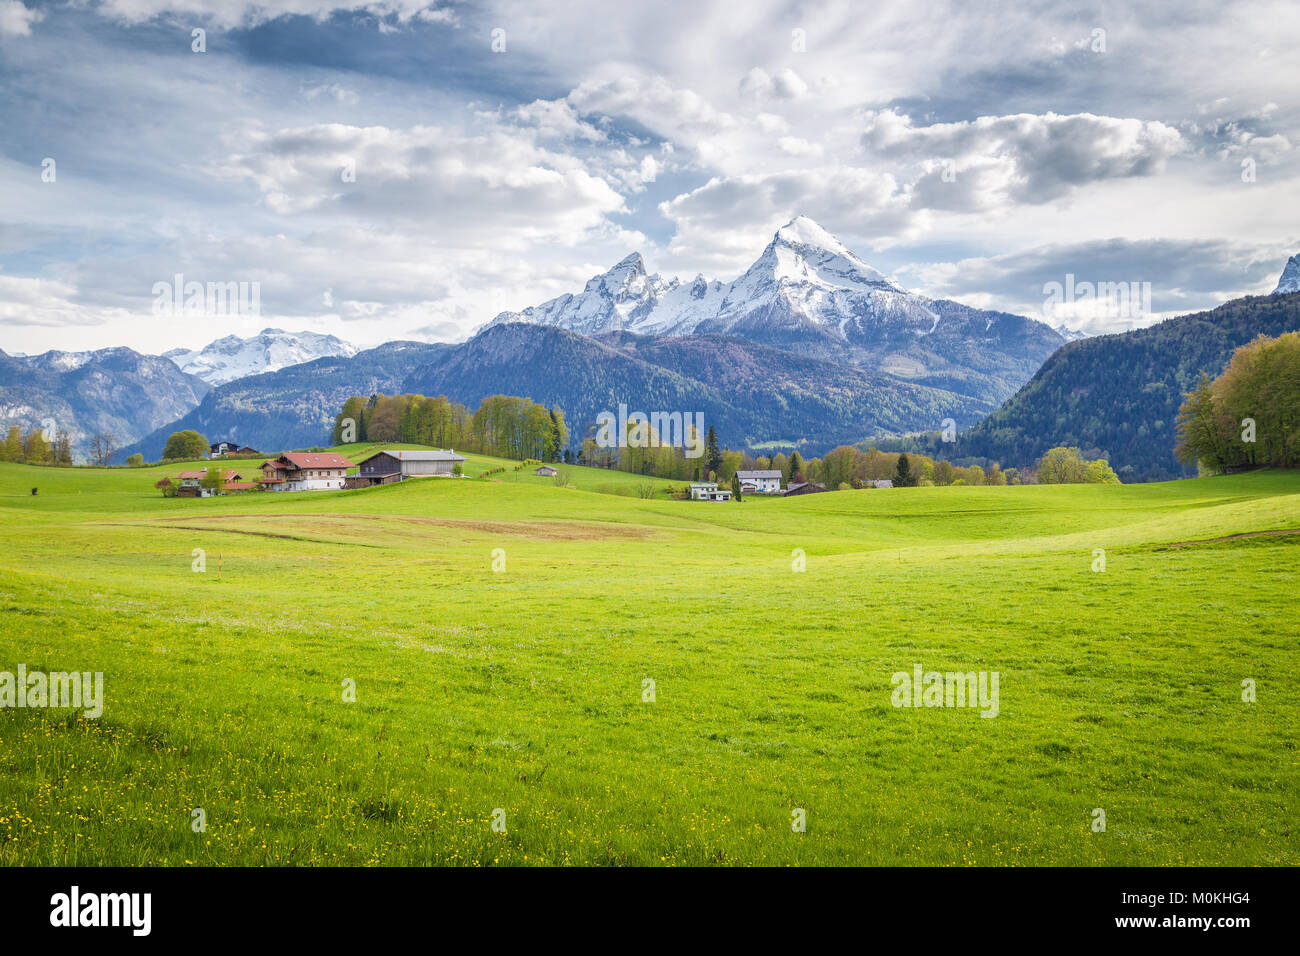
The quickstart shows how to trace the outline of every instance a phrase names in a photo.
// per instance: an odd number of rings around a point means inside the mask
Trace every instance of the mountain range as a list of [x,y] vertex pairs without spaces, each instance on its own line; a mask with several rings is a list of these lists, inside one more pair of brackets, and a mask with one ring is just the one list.
[[654,337],[711,334],[731,336],[844,365],[855,365],[901,380],[943,389],[994,405],[1008,398],[1067,337],[1043,322],[1007,313],[975,309],[950,300],[937,300],[907,291],[860,259],[832,235],[808,217],[798,217],[779,229],[757,260],[736,280],[726,283],[698,276],[688,284],[648,274],[642,256],[635,252],[603,274],[590,279],[581,293],[564,295],[523,311],[498,314],[488,326],[519,323],[554,326],[587,335],[624,331]]
[[1027,318],[912,293],[868,265],[813,221],[800,216],[779,229],[753,265],[733,281],[662,279],[634,252],[575,292],[521,311],[501,313],[462,344],[393,342],[360,351],[335,336],[267,329],[247,340],[230,335],[198,350],[143,356],[128,349],[0,357],[0,414],[27,427],[48,419],[70,423],[77,447],[96,430],[112,430],[148,459],[157,459],[169,433],[185,428],[270,451],[324,443],[335,411],[352,395],[405,392],[442,394],[472,407],[490,393],[518,394],[564,409],[576,445],[598,413],[625,403],[634,411],[701,411],[731,447],[800,441],[815,455],[837,444],[936,430],[948,417],[967,430],[956,445],[933,449],[946,457],[998,459],[1005,465],[1028,466],[1051,445],[1075,444],[1108,458],[1127,480],[1185,474],[1172,457],[1173,423],[1180,400],[1201,370],[1217,375],[1233,350],[1256,335],[1300,329],[1300,258],[1289,260],[1273,296],[1248,298],[1138,331],[1094,338]]
[[200,403],[172,422],[143,436],[127,452],[141,452],[149,460],[158,460],[171,432],[194,428],[212,441],[231,440],[267,452],[324,444],[341,403],[351,396],[400,392],[410,371],[450,345],[395,341],[348,356],[332,356],[228,382],[208,392]]
[[184,372],[199,377],[213,387],[238,379],[316,360],[325,357],[351,357],[359,351],[356,347],[332,335],[310,332],[286,332],[280,329],[266,328],[257,335],[246,338],[230,335],[216,340],[199,350],[176,349],[163,353],[163,357],[171,360]]
[[[828,445],[937,427],[945,418],[971,425],[1017,389],[1066,338],[1042,322],[910,293],[865,263],[816,223],[802,216],[782,227],[750,268],[732,282],[667,280],[647,272],[643,258],[634,252],[582,289],[523,311],[499,314],[463,344],[432,348],[405,344],[346,355],[337,341],[317,343],[340,352],[300,365],[220,382],[238,365],[235,356],[274,354],[261,341],[221,340],[192,358],[174,357],[218,386],[172,428],[195,427],[209,436],[267,448],[322,442],[328,417],[349,394],[402,391],[438,394],[472,405],[493,392],[520,394],[564,409],[576,439],[597,413],[625,402],[632,408],[701,411],[733,444],[802,440]],[[138,447],[148,458],[158,455],[167,435],[161,432],[142,439]]]
[[182,371],[170,360],[119,347],[85,352],[52,351],[32,356],[12,356],[0,351],[0,418],[6,430],[16,424],[24,434],[33,428],[43,428],[52,436],[60,430],[68,432],[75,453],[84,454],[92,436],[98,433],[113,435],[119,445],[126,445],[146,433],[189,412],[210,390],[208,383]]

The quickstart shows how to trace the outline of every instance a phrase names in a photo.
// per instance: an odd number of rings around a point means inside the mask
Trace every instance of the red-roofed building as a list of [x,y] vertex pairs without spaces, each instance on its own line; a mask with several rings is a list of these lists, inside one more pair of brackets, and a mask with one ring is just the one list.
[[[202,481],[207,475],[207,470],[188,470],[182,472],[177,476],[178,484],[177,494],[181,497],[205,497],[213,492],[202,487]],[[243,475],[238,471],[223,468],[224,490],[249,490],[245,488],[231,488],[235,484],[243,484]]]
[[296,452],[284,454],[263,464],[261,484],[266,491],[338,490],[343,488],[347,469],[353,467],[353,463],[336,453]]

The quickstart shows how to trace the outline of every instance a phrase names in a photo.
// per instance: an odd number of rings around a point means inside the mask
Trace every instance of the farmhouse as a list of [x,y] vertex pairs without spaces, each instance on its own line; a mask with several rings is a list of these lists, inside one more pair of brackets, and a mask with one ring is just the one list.
[[796,482],[788,485],[785,496],[800,495],[804,494],[826,492],[827,490],[824,484],[817,482]]
[[737,475],[743,493],[765,494],[770,493],[780,493],[781,489],[780,484],[783,473],[779,470],[738,470]]
[[554,477],[559,473],[557,469],[549,465],[543,465],[535,470],[535,475],[545,477]]
[[277,458],[263,462],[261,484],[264,490],[277,491],[337,490],[344,488],[346,472],[354,464],[336,453],[297,452],[283,454]]
[[261,453],[247,445],[240,447],[237,442],[231,441],[219,441],[221,442],[212,443],[209,448],[209,458],[216,458],[225,455],[257,455]]
[[690,498],[694,500],[715,501],[723,502],[731,500],[732,494],[729,489],[720,489],[716,482],[691,482],[689,486]]
[[467,459],[451,450],[382,450],[361,462],[359,475],[354,476],[349,487],[364,487],[372,485],[386,484],[415,477],[446,477],[454,475],[456,466]]
[[[188,470],[180,473],[177,477],[177,497],[207,497],[213,495],[215,491],[202,487],[202,482],[208,473],[204,470]],[[224,483],[223,490],[229,492],[248,491],[256,487],[255,483],[243,481],[243,475],[236,471],[225,469],[223,473]]]
[[892,479],[877,479],[871,482],[874,488],[881,489],[892,489],[894,486]]

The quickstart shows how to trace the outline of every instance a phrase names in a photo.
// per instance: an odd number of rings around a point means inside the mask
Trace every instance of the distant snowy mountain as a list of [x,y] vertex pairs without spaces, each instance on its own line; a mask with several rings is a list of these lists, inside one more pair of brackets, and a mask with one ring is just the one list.
[[1300,254],[1290,257],[1282,273],[1277,286],[1273,291],[1273,295],[1286,294],[1300,292]]
[[163,357],[140,354],[128,348],[116,347],[84,352],[51,351],[36,355],[7,355],[0,351],[0,431],[17,425],[24,434],[33,428],[68,433],[76,457],[84,457],[93,434],[111,434],[119,444],[127,444],[194,409],[211,388],[203,380],[185,373]]
[[647,273],[643,257],[634,253],[587,283],[582,293],[564,295],[522,311],[498,314],[487,326],[521,322],[559,327],[591,336],[620,331],[655,336],[726,334],[828,360],[848,363],[997,403],[1012,395],[1068,336],[1038,321],[1005,313],[975,309],[956,302],[933,299],[907,291],[863,261],[816,222],[802,215],[779,229],[753,265],[732,283],[698,277],[687,283]]
[[195,375],[214,386],[252,375],[273,371],[325,357],[350,357],[358,353],[356,347],[332,335],[309,332],[289,332],[269,328],[254,336],[246,338],[230,335],[216,340],[198,351],[178,349],[164,353],[164,357],[170,359],[184,372]]
[[1078,330],[1072,329],[1063,324],[1053,326],[1053,330],[1063,337],[1067,342],[1074,341],[1088,337],[1088,333]]

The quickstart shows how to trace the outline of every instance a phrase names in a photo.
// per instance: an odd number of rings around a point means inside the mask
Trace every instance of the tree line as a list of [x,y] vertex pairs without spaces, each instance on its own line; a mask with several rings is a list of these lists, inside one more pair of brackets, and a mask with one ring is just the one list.
[[[839,446],[821,457],[808,460],[802,468],[807,480],[819,482],[829,490],[843,490],[867,487],[879,480],[891,480],[896,487],[925,486],[1004,485],[1046,483],[1120,482],[1106,460],[1088,461],[1082,457],[1078,448],[1057,448],[1049,450],[1033,469],[1002,468],[998,462],[993,462],[986,468],[978,464],[963,466],[915,452],[889,452],[873,447]],[[784,454],[757,460],[757,467],[789,469],[789,462],[798,458],[796,451],[788,460]]]
[[42,428],[33,427],[24,437],[17,425],[10,427],[4,441],[0,446],[0,461],[31,464],[56,465],[72,465],[71,438],[66,431],[59,429],[51,441]]
[[1273,338],[1261,336],[1235,350],[1222,374],[1212,380],[1203,371],[1196,387],[1187,394],[1178,414],[1176,454],[1181,462],[1197,465],[1201,473],[1222,473],[1262,466],[1288,468],[1300,465],[1300,332],[1289,332]]
[[[658,436],[649,431],[649,443],[628,441],[627,447],[601,447],[589,433],[573,461],[577,463],[656,477],[688,481],[715,481],[739,490],[738,471],[779,470],[785,483],[816,482],[833,491],[868,487],[881,480],[891,480],[895,486],[999,485],[1045,483],[1119,483],[1119,478],[1105,459],[1088,460],[1077,447],[1050,448],[1030,469],[1003,468],[995,461],[984,467],[979,464],[960,465],[917,452],[887,451],[871,445],[864,447],[841,445],[822,456],[804,460],[796,450],[765,455],[720,446],[715,429],[710,425],[700,458],[689,458],[682,447],[657,445]],[[634,430],[629,422],[629,440]],[[694,435],[688,432],[686,445]]]
[[466,406],[442,396],[431,397],[415,394],[391,395],[353,396],[346,400],[335,419],[331,438],[335,445],[362,442],[399,442],[449,448],[501,457],[549,462],[564,460],[569,436],[562,408],[548,408],[527,398],[495,394],[484,399],[472,414]]

